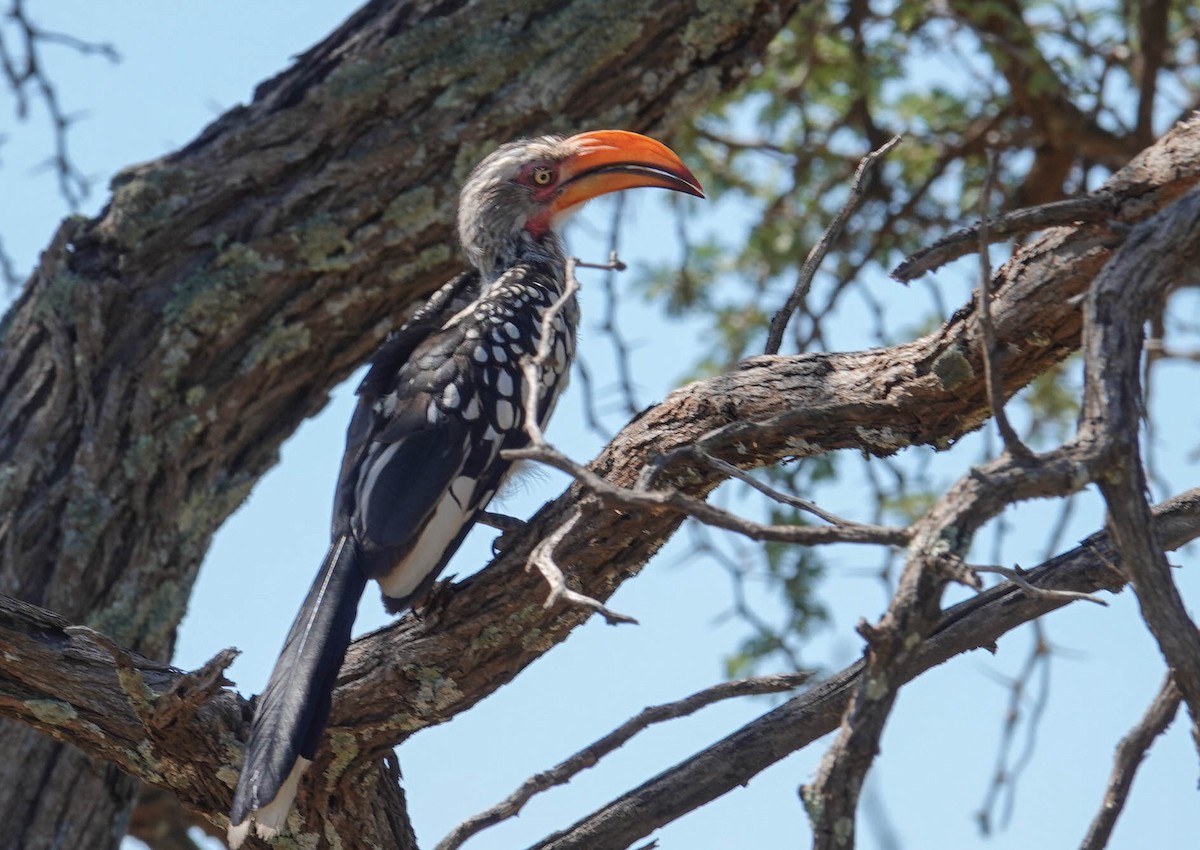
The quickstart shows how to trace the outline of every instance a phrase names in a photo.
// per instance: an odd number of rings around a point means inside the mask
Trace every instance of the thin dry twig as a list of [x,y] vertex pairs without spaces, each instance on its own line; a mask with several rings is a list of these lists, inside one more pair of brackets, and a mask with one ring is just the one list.
[[1004,410],[1004,400],[996,356],[996,335],[991,314],[991,298],[990,285],[992,273],[989,251],[989,238],[988,217],[991,194],[997,167],[997,158],[994,151],[989,150],[987,168],[980,203],[979,245],[980,273],[978,296],[979,321],[986,391],[995,421],[1006,450],[1016,458],[1030,459],[1033,453],[1019,438],[1008,419]]
[[1025,577],[1025,572],[1019,568],[1009,568],[997,565],[971,565],[970,569],[978,572],[998,574],[1009,580],[1028,595],[1049,599],[1060,598],[1067,600],[1074,600],[1079,599],[1089,601],[1099,605],[1107,607],[1108,603],[1104,600],[1091,594],[1065,590],[1041,588],[1030,583]]
[[613,350],[612,360],[616,371],[624,410],[631,417],[641,408],[637,401],[634,383],[630,343],[624,338],[617,315],[619,301],[616,290],[616,275],[626,267],[617,260],[619,246],[620,222],[624,216],[628,194],[618,192],[613,203],[609,237],[609,253],[611,261],[602,280],[605,307],[604,317],[598,329],[608,338]]
[[1136,772],[1154,739],[1165,732],[1177,714],[1182,696],[1169,674],[1141,720],[1118,744],[1114,758],[1114,763],[1102,804],[1081,845],[1081,850],[1101,850],[1107,845],[1116,822],[1128,798]]
[[605,756],[622,746],[637,734],[652,725],[690,715],[715,702],[736,697],[777,693],[791,690],[803,684],[811,677],[811,672],[755,677],[720,683],[677,701],[647,708],[608,734],[590,744],[550,769],[536,774],[528,779],[507,798],[491,808],[465,820],[436,845],[435,850],[455,850],[471,837],[481,831],[518,815],[526,803],[537,794],[568,782],[583,770],[593,767]]
[[857,211],[865,199],[865,187],[868,176],[877,161],[901,141],[901,135],[895,135],[885,144],[863,157],[856,170],[849,197],[826,229],[821,238],[810,251],[798,274],[793,291],[783,306],[772,318],[764,353],[770,355],[778,354],[788,322],[807,294],[815,274],[828,252],[837,241],[851,216]]
[[1108,195],[1099,193],[1083,197],[1064,200],[1012,211],[955,232],[909,256],[890,273],[894,279],[906,283],[979,249],[981,230],[986,229],[989,243],[1003,241],[1023,234],[1056,226],[1108,221],[1113,215],[1113,201]]
[[4,17],[18,32],[19,47],[15,49],[6,42],[0,27],[0,72],[16,100],[17,117],[23,121],[28,116],[33,103],[39,102],[49,115],[54,141],[54,151],[47,163],[58,179],[60,193],[71,209],[75,211],[90,192],[91,180],[73,163],[68,144],[68,132],[75,119],[64,110],[57,91],[46,71],[41,49],[44,45],[53,44],[64,46],[84,56],[98,55],[115,64],[121,58],[111,44],[89,42],[67,34],[44,30],[33,23],[25,7],[24,0],[13,0]]
[[580,514],[577,509],[571,517],[537,545],[530,554],[526,567],[536,567],[550,586],[550,591],[542,606],[548,609],[561,600],[568,604],[591,609],[601,614],[609,625],[617,625],[622,623],[639,624],[635,618],[613,611],[597,600],[567,587],[565,576],[553,557],[554,551],[578,520]]
[[[684,457],[702,461],[726,476],[739,480],[773,500],[813,515],[837,528],[878,535],[889,533],[892,529],[882,526],[857,522],[839,517],[821,508],[813,502],[781,491],[756,478],[747,471],[714,456],[696,445],[691,445],[665,456],[665,460],[672,461]],[[649,467],[639,480],[635,488],[639,490],[647,490],[654,473],[662,469],[664,464],[656,464]],[[901,532],[905,529],[894,529]]]
[[[619,270],[626,267],[613,253],[606,265],[583,263],[575,258],[568,258],[566,265],[563,292],[555,302],[548,307],[541,317],[539,342],[535,354],[522,358],[521,366],[525,388],[524,401],[524,427],[531,444],[546,452],[556,452],[546,441],[539,422],[538,412],[543,389],[542,372],[549,360],[554,337],[552,327],[557,317],[575,295],[580,286],[573,270],[578,266]],[[564,574],[553,558],[554,550],[580,517],[578,507],[572,517],[538,544],[531,553],[526,568],[536,567],[550,585],[550,591],[544,603],[544,608],[550,608],[558,601],[595,610],[603,616],[610,625],[622,623],[638,623],[635,618],[612,611],[596,599],[568,588]],[[512,458],[512,452],[506,452],[504,456]]]
[[[1014,805],[1018,778],[1030,760],[1035,749],[1037,731],[1049,701],[1051,648],[1045,637],[1041,619],[1032,621],[1033,641],[1019,672],[1011,678],[992,675],[1001,680],[1008,692],[1007,704],[1003,712],[1003,720],[992,779],[976,814],[976,820],[983,836],[993,835],[993,821],[997,808],[1003,805],[999,821],[1003,827],[1010,821]],[[1014,757],[1018,734],[1024,721],[1026,733],[1023,751]],[[1026,696],[1032,690],[1032,707],[1025,711]],[[1040,671],[1040,677],[1035,682],[1034,675]]]
[[516,460],[532,460],[555,468],[573,477],[602,499],[622,506],[650,508],[668,508],[694,518],[705,524],[739,533],[754,540],[813,545],[836,542],[894,546],[906,546],[911,537],[911,531],[906,528],[853,524],[830,526],[769,525],[757,523],[722,509],[710,503],[674,489],[640,490],[616,486],[542,441],[542,445],[521,449],[504,450],[503,457]]
[[[1002,714],[1003,718],[992,779],[983,797],[976,818],[984,835],[990,835],[997,808],[1002,804],[1000,824],[1007,824],[1014,809],[1019,778],[1031,761],[1036,748],[1039,727],[1049,701],[1050,685],[1050,663],[1055,653],[1046,633],[1046,620],[1036,619],[1029,624],[1033,634],[1032,646],[1018,674],[1005,682],[1009,692],[1008,704]],[[1063,499],[1055,522],[1043,546],[1041,560],[1050,561],[1059,550],[1077,501],[1077,493]],[[1021,752],[1014,755],[1017,744],[1017,730],[1023,723],[1024,737]],[[1034,693],[1032,707],[1027,711],[1023,710],[1026,694]],[[1096,557],[1109,564],[1102,550],[1096,550]],[[1031,572],[1017,568],[1022,576],[1029,576]],[[1041,674],[1035,681],[1035,673]]]

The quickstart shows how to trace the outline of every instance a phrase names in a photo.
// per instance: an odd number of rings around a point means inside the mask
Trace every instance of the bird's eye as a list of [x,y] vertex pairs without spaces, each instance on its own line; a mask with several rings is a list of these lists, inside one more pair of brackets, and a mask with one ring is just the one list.
[[547,166],[534,166],[529,173],[529,178],[532,185],[541,188],[547,187],[553,183],[555,179],[555,174],[553,169]]

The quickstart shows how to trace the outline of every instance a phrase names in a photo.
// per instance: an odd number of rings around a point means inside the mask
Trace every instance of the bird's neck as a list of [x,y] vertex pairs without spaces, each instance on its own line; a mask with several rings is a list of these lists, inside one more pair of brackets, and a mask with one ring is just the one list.
[[560,236],[553,229],[539,236],[535,236],[527,231],[521,230],[508,239],[498,243],[491,250],[474,259],[485,285],[490,285],[512,268],[519,265],[542,266],[553,271],[560,288],[563,284],[566,261],[564,247]]

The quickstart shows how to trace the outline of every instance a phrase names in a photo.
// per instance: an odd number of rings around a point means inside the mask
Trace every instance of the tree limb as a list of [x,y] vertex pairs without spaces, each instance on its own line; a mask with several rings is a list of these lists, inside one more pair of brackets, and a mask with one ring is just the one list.
[[1166,730],[1177,714],[1181,696],[1169,674],[1139,723],[1118,743],[1113,768],[1101,807],[1093,821],[1081,846],[1081,850],[1102,850],[1106,847],[1117,820],[1126,803],[1137,770],[1154,740]]
[[[131,705],[113,654],[74,629],[60,616],[0,594],[0,713],[120,766],[122,770],[158,787],[173,788],[191,809],[212,814],[226,808],[237,775],[223,761],[223,751],[244,735],[252,711],[249,703],[230,690],[219,691],[202,703],[167,747],[150,726],[142,725]],[[861,677],[862,662],[856,663],[588,818],[586,829],[572,829],[538,847],[618,847],[748,781],[754,774],[835,728]],[[988,646],[1016,627],[1071,602],[1063,596],[1031,595],[1005,582],[947,610],[934,633],[895,676],[901,684],[963,652]],[[1113,566],[1124,566],[1107,533],[1100,531],[1079,546],[1026,573],[1028,582],[1042,588],[1087,593],[1120,591],[1128,579]],[[1164,545],[1172,550],[1200,537],[1200,491],[1197,487],[1154,509],[1154,527]],[[131,663],[156,699],[171,690],[185,674],[130,652]],[[375,716],[388,724],[384,713],[394,694],[376,693]],[[378,641],[387,631],[356,641],[358,647]],[[330,734],[335,744],[349,731],[344,726]],[[436,686],[425,689],[424,700],[437,699]],[[534,602],[542,592],[531,577]]]
[[[592,850],[624,847],[669,822],[750,781],[757,773],[837,728],[862,680],[864,663],[860,660],[716,743],[597,810],[568,829],[547,838],[529,850]],[[897,687],[957,655],[978,648],[992,649],[1002,635],[1029,621],[1071,603],[1064,597],[1032,596],[1005,582],[945,611],[936,630],[894,674],[893,681]],[[1119,592],[1128,580],[1111,565],[1121,561],[1106,532],[1098,532],[1077,547],[1029,571],[1026,577],[1038,587],[1087,593],[1100,591]],[[1198,487],[1157,506],[1154,512],[1156,529],[1167,548],[1175,549],[1200,536],[1200,491]]]
[[677,701],[647,708],[611,732],[552,768],[530,777],[514,793],[497,805],[462,822],[436,846],[435,850],[455,850],[473,835],[504,820],[517,816],[526,803],[536,794],[566,783],[583,770],[595,766],[600,759],[622,746],[638,733],[653,724],[690,715],[717,701],[743,696],[770,694],[795,689],[811,678],[809,672],[785,675],[763,676],[720,683]]
[[[324,389],[375,341],[360,328],[414,296],[449,260],[415,263],[422,249],[444,246],[441,206],[449,196],[434,189],[426,229],[397,231],[353,218],[376,203],[428,188],[413,157],[395,163],[401,184],[344,185],[336,162],[311,173],[286,167],[307,142],[282,134],[263,180],[301,180],[270,213],[252,205],[249,173],[233,168],[218,183],[188,178],[189,205],[172,214],[184,185],[183,163],[254,162],[254,140],[322,119],[322,110],[364,110],[365,127],[390,126],[404,110],[381,93],[336,107],[305,86],[345,85],[349,55],[327,44],[304,58],[298,71],[265,86],[249,112],[224,119],[176,156],[124,176],[113,204],[97,222],[68,222],[2,330],[0,421],[16,424],[0,436],[0,459],[10,464],[0,490],[0,508],[22,505],[21,521],[4,525],[3,564],[19,587],[85,620],[119,644],[152,654],[164,653],[208,536],[271,461],[279,438],[323,399]],[[582,621],[587,612],[559,606],[543,611],[544,584],[523,570],[535,543],[578,511],[580,517],[554,558],[582,593],[603,601],[672,535],[683,515],[668,505],[637,511],[613,509],[577,485],[539,513],[488,570],[450,589],[445,604],[421,621],[411,617],[352,646],[334,702],[328,739],[300,794],[307,821],[350,824],[365,843],[373,833],[350,810],[329,811],[330,801],[362,802],[382,831],[392,809],[373,807],[397,790],[379,761],[400,738],[464,711],[511,679]],[[891,349],[843,354],[753,358],[731,373],[683,388],[630,423],[588,468],[611,485],[631,489],[656,457],[691,444],[726,462],[746,467],[848,447],[885,455],[911,445],[942,445],[977,427],[988,416],[974,310],[968,305],[932,335]],[[1051,231],[1025,248],[996,275],[992,305],[998,344],[1022,355],[1002,365],[1008,395],[1079,346],[1080,316],[1075,301],[1113,251],[1108,228],[1083,226]],[[1108,182],[1120,218],[1134,221],[1152,214],[1200,180],[1200,120],[1182,124]],[[109,745],[110,758],[153,784],[174,788],[193,773],[224,778],[184,790],[187,804],[211,814],[224,811],[249,720],[232,710],[231,735],[196,738],[206,756],[177,764],[169,752],[150,759]],[[673,462],[662,469],[660,485],[700,499],[725,478],[717,469]],[[285,230],[314,205],[335,222],[333,243]],[[19,698],[9,707],[27,723],[63,738],[56,705],[40,705],[43,720]],[[112,707],[132,742],[138,721],[122,690]],[[380,269],[402,269],[417,289],[382,285]],[[38,454],[24,437],[40,432],[53,452]],[[244,242],[212,242],[224,225]],[[292,348],[285,339],[304,328],[313,335]],[[71,567],[79,578],[58,583],[54,570]],[[362,14],[401,14],[383,3]],[[117,729],[87,747],[97,755]],[[126,364],[150,364],[138,381]],[[135,221],[161,223],[135,235]]]
[[1158,644],[1192,717],[1193,740],[1200,751],[1200,636],[1181,599],[1163,549],[1155,538],[1146,496],[1147,486],[1140,445],[1142,398],[1140,379],[1144,325],[1152,309],[1173,286],[1192,281],[1200,258],[1200,191],[1194,190],[1134,230],[1122,248],[1096,280],[1084,305],[1085,327],[1084,337],[1085,383],[1079,433],[1094,442],[1096,457],[1092,472],[1109,510],[1109,523],[1135,587],[1142,616]]
[[[452,226],[456,190],[467,169],[502,142],[518,137],[607,125],[663,133],[743,77],[799,0],[746,0],[714,6],[688,0],[665,7],[653,0],[530,0],[515,11],[506,4],[371,0],[334,32],[180,150],[116,175],[112,198],[96,218],[64,221],[22,294],[0,323],[0,518],[0,568],[0,587],[151,657],[168,658],[198,569],[214,532],[277,459],[280,444],[424,297],[459,269]],[[113,848],[136,784],[20,729],[0,726],[0,749],[29,756],[0,766],[0,811],[22,811],[29,824],[5,823],[18,836],[33,823],[63,824],[54,840],[81,850]],[[387,832],[397,820],[381,810],[378,819],[344,812],[314,831],[326,842],[352,830],[363,843],[395,844],[404,838]],[[395,797],[373,765],[339,799],[362,802],[359,813]],[[9,806],[30,775],[46,776],[46,785]],[[238,750],[222,746],[210,754],[229,771],[237,765]]]

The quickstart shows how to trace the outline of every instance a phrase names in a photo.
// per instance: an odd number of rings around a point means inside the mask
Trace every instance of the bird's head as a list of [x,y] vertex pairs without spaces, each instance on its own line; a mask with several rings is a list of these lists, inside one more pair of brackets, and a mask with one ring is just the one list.
[[636,187],[659,187],[704,197],[700,184],[675,153],[661,143],[640,134],[614,129],[579,134],[568,138],[550,136],[508,143],[484,159],[472,172],[461,191],[458,219],[459,236],[468,260],[487,277],[513,263],[528,249],[560,253],[554,229],[567,215],[588,200],[599,195]]

